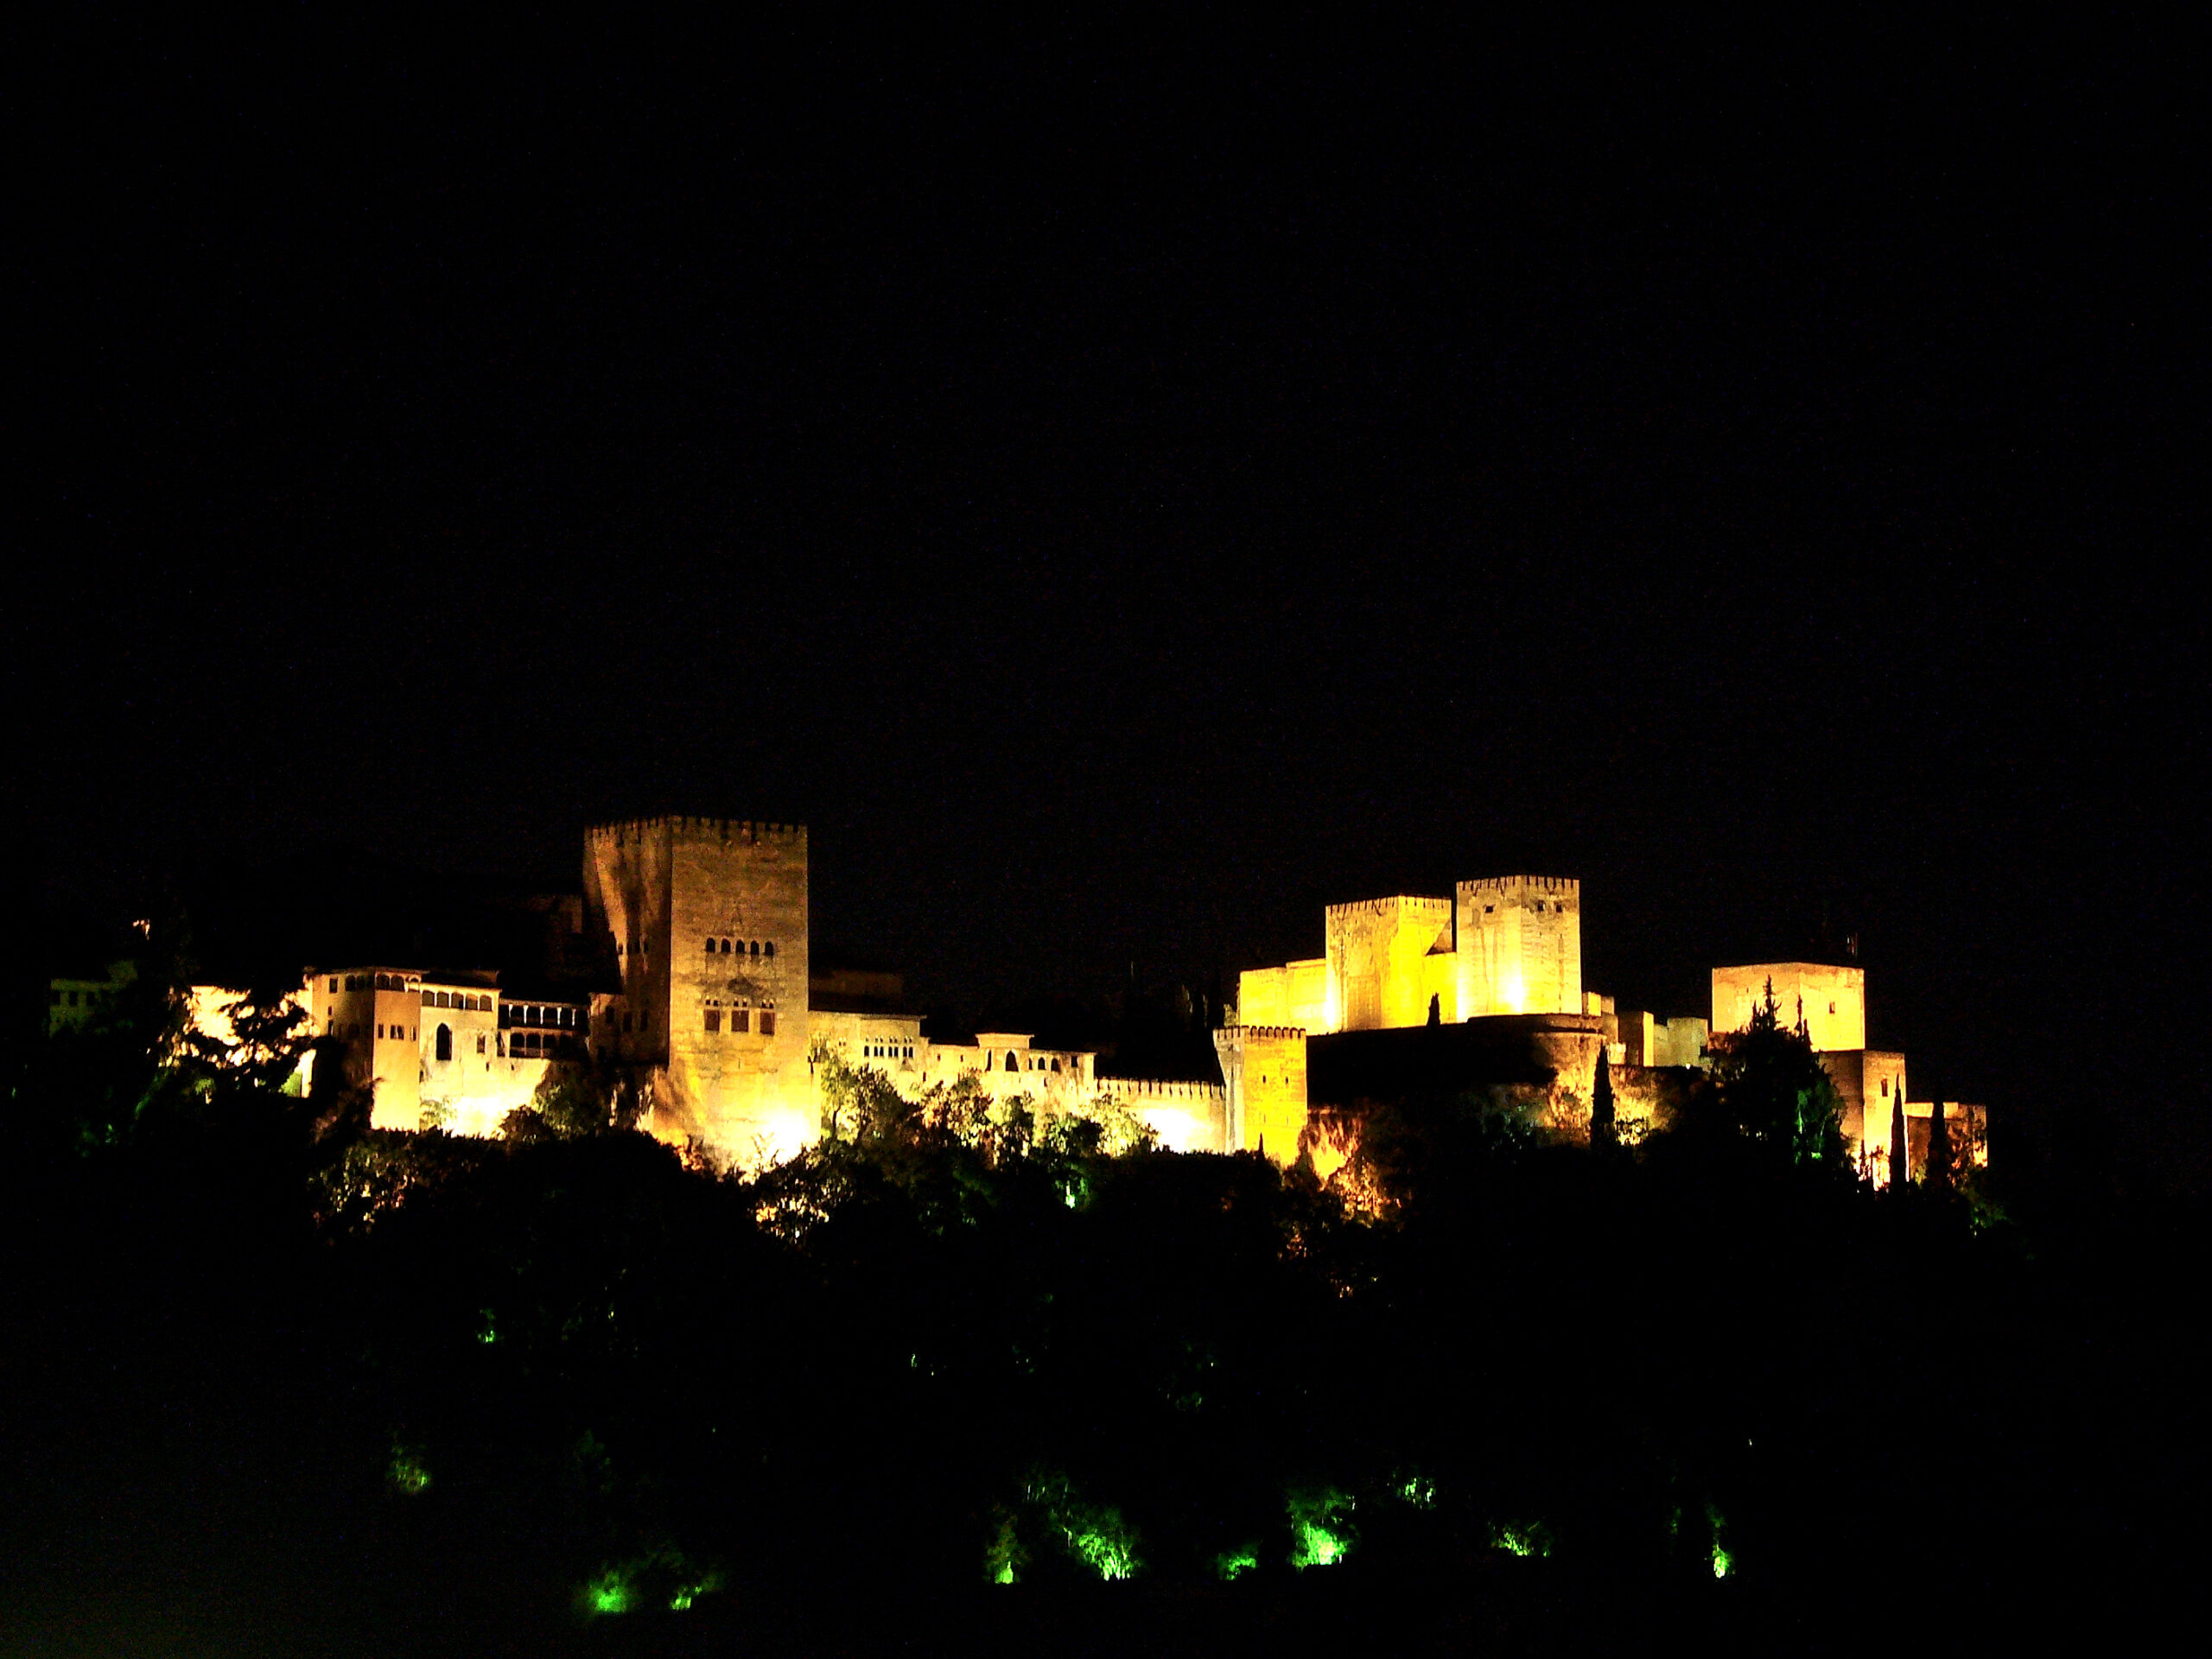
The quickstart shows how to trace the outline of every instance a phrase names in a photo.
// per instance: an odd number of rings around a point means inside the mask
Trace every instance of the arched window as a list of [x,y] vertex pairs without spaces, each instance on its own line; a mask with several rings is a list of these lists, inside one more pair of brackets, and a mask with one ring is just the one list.
[[731,953],[731,941],[725,938],[720,941],[720,954],[727,955]]
[[772,958],[776,953],[773,941],[769,941],[765,944],[762,953],[765,957]]
[[761,955],[760,941],[753,941],[750,945],[750,956],[758,958]]
[[435,1058],[440,1062],[450,1062],[453,1058],[453,1044],[451,1029],[447,1024],[440,1023],[435,1031]]
[[705,951],[709,954],[715,954],[717,948],[717,941],[710,938],[705,941]]
[[1016,1071],[1020,1069],[1017,1055],[1012,1051],[1007,1051],[1005,1058],[1005,1069],[1009,1071]]

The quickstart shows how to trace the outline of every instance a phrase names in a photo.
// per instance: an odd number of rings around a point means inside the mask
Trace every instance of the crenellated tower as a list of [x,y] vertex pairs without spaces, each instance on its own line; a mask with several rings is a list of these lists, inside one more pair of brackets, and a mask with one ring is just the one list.
[[808,836],[804,825],[671,816],[593,826],[586,833],[583,872],[588,921],[619,966],[621,992],[597,1012],[594,1039],[602,1050],[657,1071],[654,1132],[669,1140],[704,1137],[744,1157],[760,1147],[789,1154],[817,1137],[808,1058]]
[[1465,1019],[1505,1014],[1582,1014],[1580,880],[1571,878],[1520,875],[1460,882],[1457,890],[1459,1016]]

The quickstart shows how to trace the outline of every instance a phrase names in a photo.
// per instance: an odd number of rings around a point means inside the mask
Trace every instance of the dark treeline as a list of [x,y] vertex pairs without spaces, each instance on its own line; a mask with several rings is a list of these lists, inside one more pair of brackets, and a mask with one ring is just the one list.
[[833,1079],[833,1137],[800,1160],[747,1179],[621,1128],[622,1079],[574,1075],[493,1141],[372,1132],[344,1097],[287,1093],[296,1036],[248,1019],[246,1065],[196,1054],[152,970],[86,1032],[17,1046],[1,1181],[5,1621],[55,1651],[543,1651],[556,1646],[861,1651],[878,1645],[1376,1650],[1600,1645],[1688,1629],[1787,1633],[2036,1621],[2063,1599],[2139,1605],[2190,1560],[2205,1475],[2198,1213],[1937,1180],[1895,1195],[1867,1190],[1804,1123],[1785,1031],[1666,1135],[1561,1138],[1501,1098],[1414,1101],[1372,1116],[1351,1169],[1331,1188],[1259,1159],[1161,1153],[1113,1116],[1041,1123],[955,1089],[910,1104],[865,1072]]

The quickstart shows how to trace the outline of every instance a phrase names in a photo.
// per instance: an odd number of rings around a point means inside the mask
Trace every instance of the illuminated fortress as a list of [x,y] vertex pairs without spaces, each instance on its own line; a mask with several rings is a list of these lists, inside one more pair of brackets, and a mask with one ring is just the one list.
[[[747,1166],[791,1154],[823,1135],[826,1062],[874,1070],[909,1096],[965,1077],[998,1100],[1026,1096],[1044,1113],[1080,1113],[1117,1103],[1179,1151],[1257,1151],[1282,1164],[1310,1156],[1325,1175],[1333,1164],[1325,1128],[1367,1098],[1478,1082],[1535,1090],[1568,1128],[1592,1098],[1602,1057],[1626,1135],[1653,1127],[1707,1061],[1710,1033],[1745,1029],[1770,987],[1785,1022],[1802,1022],[1841,1096],[1847,1150],[1875,1180],[1886,1183],[1899,1112],[1915,1163],[1924,1157],[1935,1111],[1958,1124],[1954,1139],[1985,1155],[1980,1107],[1907,1100],[1905,1057],[1866,1047],[1865,971],[1858,966],[1777,962],[1714,968],[1710,1019],[1621,1007],[1582,984],[1580,883],[1573,879],[1519,874],[1459,882],[1454,896],[1401,895],[1327,906],[1321,957],[1243,972],[1236,1007],[1213,1036],[1217,1083],[1102,1077],[1094,1052],[1036,1047],[1029,1033],[977,1033],[973,1041],[935,1041],[920,1014],[901,1011],[896,976],[814,970],[810,957],[809,840],[804,826],[719,818],[657,817],[592,826],[584,836],[582,901],[569,898],[582,973],[557,995],[512,995],[495,972],[447,973],[391,964],[308,969],[301,1000],[322,1051],[315,1080],[366,1090],[376,1127],[488,1135],[563,1065],[590,1056],[618,1061],[649,1081],[644,1128],[677,1144],[697,1142]],[[100,987],[54,981],[50,1020],[73,1024]],[[206,987],[194,996],[194,1020],[219,1036],[219,996]]]

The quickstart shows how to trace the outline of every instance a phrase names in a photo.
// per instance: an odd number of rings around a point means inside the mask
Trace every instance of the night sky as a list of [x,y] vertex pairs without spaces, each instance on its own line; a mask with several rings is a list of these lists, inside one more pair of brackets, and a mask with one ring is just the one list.
[[2183,175],[2196,94],[2152,35],[2019,45],[1897,33],[1754,42],[1670,34],[1533,46],[1421,28],[1263,37],[1212,17],[1151,38],[1043,26],[906,41],[764,24],[758,38],[381,40],[368,25],[289,34],[77,34],[27,58],[42,90],[22,325],[29,478],[15,626],[48,894],[64,907],[210,868],[311,872],[372,855],[440,873],[574,885],[585,822],[666,810],[809,823],[817,958],[894,964],[932,1007],[1106,995],[1129,978],[1233,990],[1236,969],[1319,953],[1323,905],[1522,870],[1582,879],[1586,984],[1663,1012],[1706,1013],[1707,969],[1860,936],[1876,1044],[1907,1050],[1916,1095],[1986,1100],[2024,1158],[2088,1123],[2141,1166],[2202,1174],[2202,201]]

